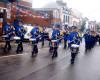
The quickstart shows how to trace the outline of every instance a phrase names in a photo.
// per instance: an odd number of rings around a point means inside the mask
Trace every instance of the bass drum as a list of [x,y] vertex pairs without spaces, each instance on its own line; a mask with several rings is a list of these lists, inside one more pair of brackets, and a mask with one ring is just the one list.
[[35,38],[31,38],[29,40],[31,45],[32,43],[33,41],[35,44],[36,40]]

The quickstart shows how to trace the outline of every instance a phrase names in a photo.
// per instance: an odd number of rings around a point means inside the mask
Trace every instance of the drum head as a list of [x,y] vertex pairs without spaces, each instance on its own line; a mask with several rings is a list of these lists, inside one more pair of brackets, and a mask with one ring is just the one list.
[[53,43],[58,41],[56,40],[51,40],[52,43],[53,41]]
[[36,39],[31,39],[33,38],[29,39],[31,41],[36,41]]
[[77,48],[80,46],[76,44],[72,44],[72,46],[70,47]]
[[10,36],[7,35],[3,35],[2,38],[6,38]]
[[16,40],[20,40],[20,37],[15,37],[12,39]]
[[28,37],[24,37],[24,39],[31,39]]

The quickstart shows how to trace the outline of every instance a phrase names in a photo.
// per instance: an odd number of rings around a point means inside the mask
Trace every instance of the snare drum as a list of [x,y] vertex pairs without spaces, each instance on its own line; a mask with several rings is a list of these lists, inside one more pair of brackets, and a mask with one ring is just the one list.
[[24,37],[24,39],[31,39],[28,37]]
[[1,36],[3,41],[9,41],[10,40],[10,36],[8,35],[4,35],[2,36]]
[[57,40],[51,40],[53,48],[54,47],[56,46],[57,48]]
[[14,37],[13,38],[15,42],[21,40],[21,38],[16,36]]
[[7,35],[3,35],[2,38],[8,38],[10,36]]
[[30,38],[29,40],[32,45],[32,42],[36,42],[36,39],[34,38]]
[[25,36],[24,39],[24,41],[28,42],[30,38],[31,37]]
[[7,37],[8,38],[10,37],[7,35],[3,35],[2,38],[4,41]]
[[78,51],[79,45],[75,44],[73,44],[71,45],[72,53],[77,53]]

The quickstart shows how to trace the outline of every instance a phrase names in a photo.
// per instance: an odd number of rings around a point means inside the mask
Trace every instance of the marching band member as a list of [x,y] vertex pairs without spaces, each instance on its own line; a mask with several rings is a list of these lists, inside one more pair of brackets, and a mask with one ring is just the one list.
[[26,35],[27,30],[28,29],[23,26],[23,22],[21,21],[19,21],[18,24],[19,24],[16,29],[15,32],[16,30],[16,36],[20,37],[20,42],[19,40],[16,52],[18,53],[23,51],[23,42],[22,44],[24,37],[25,33]]
[[42,48],[44,45],[44,39],[45,27],[43,25],[40,29],[41,39],[42,37]]
[[[72,26],[72,32],[69,34],[68,39],[70,44],[70,48],[72,51],[72,46],[71,48],[72,44],[76,44],[79,45],[80,43],[80,39],[79,35],[77,31],[77,27],[76,26]],[[73,64],[76,56],[78,54],[76,54],[72,52],[71,53],[71,64]],[[77,49],[77,53],[78,51],[80,49]]]
[[68,31],[67,28],[64,32],[64,48],[65,50],[67,46],[68,34],[69,36]]
[[90,41],[91,43],[90,36],[90,31],[88,29],[87,31],[84,35],[85,41],[85,51],[87,52],[88,49],[90,49]]
[[[52,40],[58,40],[56,41],[58,42],[53,44],[57,47],[54,48],[54,51],[52,57],[53,58],[58,56],[58,52],[57,51],[59,42],[61,42],[61,41],[60,37],[61,39],[61,34],[59,29],[60,27],[60,25],[58,24],[56,24],[52,33],[51,41]],[[51,45],[50,47],[51,51],[53,49]]]
[[6,25],[4,27],[3,31],[4,35],[6,35],[8,36],[4,39],[6,39],[6,43],[4,48],[4,52],[5,52],[8,45],[8,50],[11,50],[10,39],[11,37],[14,33],[15,29],[11,24],[9,20],[8,20]]
[[[38,43],[40,36],[40,32],[41,32],[37,23],[35,23],[34,26],[35,27],[31,30],[30,34],[32,39],[36,39],[36,42],[35,43]],[[35,45],[33,46],[32,55],[32,56],[36,55],[38,52],[38,47],[39,46]],[[33,41],[32,44],[34,44],[34,43]]]

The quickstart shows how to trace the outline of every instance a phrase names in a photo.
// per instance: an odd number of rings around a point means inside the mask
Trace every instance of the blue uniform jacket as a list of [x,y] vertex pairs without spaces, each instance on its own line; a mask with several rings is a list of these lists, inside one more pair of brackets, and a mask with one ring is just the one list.
[[25,26],[17,26],[16,30],[15,30],[17,34],[18,37],[23,38],[24,38],[24,34],[25,35],[27,31],[24,27]]
[[3,29],[4,35],[8,35],[10,38],[12,34],[10,33],[14,32],[13,26],[9,25],[6,24]]
[[90,35],[89,33],[85,33],[84,35],[85,41],[89,42],[90,40],[91,42]]
[[33,28],[30,33],[31,33],[32,37],[32,38],[36,38],[38,41],[39,39],[38,35],[40,34],[39,29],[39,28]]
[[64,36],[63,34],[64,40],[68,40],[68,35],[70,35],[66,32],[64,32]]
[[78,33],[79,32],[72,33],[74,32],[71,32],[68,37],[68,40],[71,41],[70,46],[71,48],[71,44],[78,44],[79,46],[80,42],[79,40],[80,40]]
[[62,41],[60,39],[61,35],[60,37],[60,31],[58,30],[53,30],[52,36],[52,40],[58,40],[58,42]]

